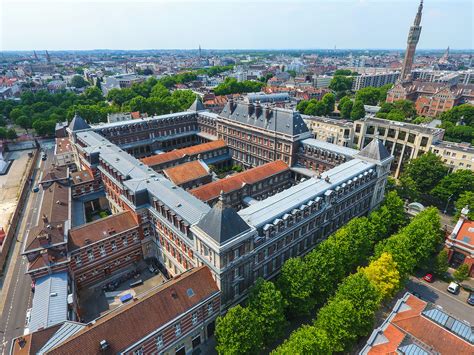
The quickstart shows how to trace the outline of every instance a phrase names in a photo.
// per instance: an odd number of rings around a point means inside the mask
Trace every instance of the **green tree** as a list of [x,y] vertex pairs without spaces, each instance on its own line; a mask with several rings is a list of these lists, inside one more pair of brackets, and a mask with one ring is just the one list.
[[331,114],[334,110],[335,104],[335,95],[331,93],[328,93],[323,96],[322,100],[321,100],[325,107],[325,111],[324,114],[327,115]]
[[76,75],[72,77],[70,84],[73,87],[78,88],[82,88],[88,86],[89,84],[83,77],[79,75]]
[[457,282],[462,282],[469,278],[469,266],[466,264],[462,264],[454,271],[453,276]]
[[338,103],[337,108],[340,112],[342,108],[342,107],[346,102],[351,101],[351,98],[349,96],[345,96],[341,98]]
[[28,116],[24,115],[22,115],[15,120],[15,123],[27,130],[31,128],[32,128],[32,121]]
[[433,189],[431,192],[434,196],[438,197],[440,200],[445,201],[451,197],[453,201],[456,201],[463,192],[468,191],[474,191],[474,173],[470,170],[458,170],[454,172],[446,175],[440,180],[440,181]]
[[381,103],[385,102],[387,95],[388,91],[393,87],[393,84],[387,84],[379,88],[379,102]]
[[414,102],[409,100],[398,100],[393,103],[394,104],[394,108],[398,110],[403,113],[406,118],[412,118],[416,116],[416,110]]
[[340,112],[342,117],[346,119],[350,119],[353,107],[353,102],[350,100],[343,102]]
[[431,152],[428,152],[415,159],[411,160],[407,165],[405,171],[402,176],[410,177],[415,183],[417,191],[421,193],[429,193],[447,173],[448,169],[443,163],[440,157]]
[[459,219],[462,209],[468,206],[469,210],[468,217],[470,220],[474,220],[474,191],[466,191],[462,193],[461,194],[455,203],[456,211],[455,219]]
[[329,83],[329,88],[337,92],[346,92],[352,90],[352,85],[353,79],[354,78],[345,76],[339,75],[335,75],[331,80],[330,85]]
[[314,326],[305,325],[292,332],[289,338],[281,345],[270,354],[292,355],[299,354],[297,355],[310,354],[328,354],[332,353],[332,350],[329,338],[327,332]]
[[373,261],[366,267],[359,270],[366,276],[379,292],[382,299],[388,299],[393,296],[400,286],[400,275],[395,262],[390,254],[383,252],[379,258]]
[[299,102],[298,103],[295,109],[301,113],[305,113],[305,111],[309,103],[309,101],[307,100],[302,100]]
[[394,109],[386,115],[386,119],[393,121],[404,122],[405,120],[405,116],[403,112],[399,110],[395,109]]
[[82,95],[88,100],[90,100],[94,102],[95,103],[104,101],[105,99],[103,95],[101,90],[97,87],[96,86],[92,87],[87,87]]
[[285,307],[285,302],[281,293],[272,282],[263,280],[262,278],[259,278],[250,291],[249,301],[248,306],[256,315],[259,327],[262,333],[264,341],[267,345],[282,335],[286,324],[286,321],[284,313]]
[[435,262],[434,270],[434,274],[438,276],[439,277],[443,277],[446,273],[447,272],[449,267],[448,260],[448,254],[447,250],[443,249],[437,256]]
[[248,308],[244,308],[238,305],[229,310],[224,317],[217,317],[216,326],[216,336],[217,344],[216,349],[219,354],[227,354],[231,355],[246,354],[253,354],[262,348],[262,330],[259,326],[259,323],[256,314]]
[[362,118],[365,117],[365,111],[363,102],[359,100],[356,100],[353,105],[351,113],[351,119],[353,120],[357,120]]
[[313,285],[310,279],[310,274],[304,261],[300,258],[291,258],[283,264],[278,281],[278,286],[286,302],[287,310],[287,314],[291,316],[308,315],[313,308],[315,303],[311,296],[312,296]]
[[398,186],[397,190],[401,198],[411,201],[417,201],[421,195],[419,194],[417,185],[415,181],[412,177],[405,174],[402,174],[400,178],[400,183]]
[[17,134],[15,130],[16,129],[11,128],[7,130],[6,134],[6,138],[10,140],[13,140],[17,138]]
[[363,102],[363,104],[368,105],[377,105],[380,99],[380,89],[373,87],[365,87],[356,92],[355,99]]

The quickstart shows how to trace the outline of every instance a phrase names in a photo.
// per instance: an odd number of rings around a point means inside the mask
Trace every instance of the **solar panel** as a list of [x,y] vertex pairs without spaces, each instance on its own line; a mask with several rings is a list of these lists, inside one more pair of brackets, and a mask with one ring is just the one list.
[[428,306],[422,313],[427,318],[442,326],[451,332],[472,344],[474,344],[474,333],[472,327],[468,324],[458,320],[452,317],[439,309]]

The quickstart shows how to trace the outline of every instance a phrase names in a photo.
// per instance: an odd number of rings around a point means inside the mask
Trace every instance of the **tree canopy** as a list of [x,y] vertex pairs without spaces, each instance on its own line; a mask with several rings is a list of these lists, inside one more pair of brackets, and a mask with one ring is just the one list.
[[227,77],[224,82],[215,87],[213,91],[217,95],[225,95],[238,93],[259,92],[265,84],[259,81],[252,81],[250,80],[239,82],[235,78]]
[[82,88],[88,86],[89,86],[89,82],[86,81],[83,77],[79,75],[76,75],[72,77],[70,84],[73,87],[78,88]]
[[431,152],[429,152],[409,161],[402,175],[410,178],[414,182],[416,189],[419,193],[429,193],[448,172],[448,168],[444,164],[439,156]]

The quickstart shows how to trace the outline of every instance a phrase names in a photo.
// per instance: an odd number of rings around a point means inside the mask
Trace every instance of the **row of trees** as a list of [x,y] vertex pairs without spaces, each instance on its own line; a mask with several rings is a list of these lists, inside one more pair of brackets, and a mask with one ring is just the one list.
[[321,100],[314,99],[308,100],[301,100],[298,104],[296,108],[300,113],[313,116],[323,116],[331,114],[334,110],[335,106],[335,95],[331,93],[328,93],[323,96]]
[[215,87],[214,90],[215,95],[224,95],[240,93],[258,92],[265,86],[264,82],[247,80],[247,81],[238,82],[236,78],[227,77],[224,82]]
[[11,128],[9,129],[2,127],[0,127],[0,139],[7,139],[11,140],[17,138],[17,135],[15,130]]
[[441,209],[451,208],[449,202],[453,202],[456,207],[457,213],[456,218],[461,210],[466,205],[474,206],[474,171],[461,169],[451,173],[441,159],[442,158],[431,152],[429,152],[417,158],[410,161],[401,176],[398,185],[394,186],[402,197],[411,201],[420,200],[432,204],[437,204]]
[[439,217],[436,208],[431,208],[422,212],[412,220],[410,224],[389,238],[378,243],[375,248],[375,255],[368,266],[361,268],[355,273],[344,279],[338,287],[336,292],[319,311],[313,325],[306,325],[293,332],[289,338],[272,353],[275,354],[329,354],[349,351],[359,337],[368,335],[373,327],[376,313],[383,301],[393,296],[410,274],[433,254],[441,240]]
[[[259,281],[251,292],[249,303],[247,307],[236,306],[223,317],[217,319],[216,333],[219,353],[234,354],[257,352],[276,339],[280,337],[288,319],[303,315],[309,315],[315,307],[321,307],[335,291],[338,283],[358,266],[365,263],[373,251],[373,246],[396,231],[406,223],[402,200],[392,191],[387,196],[382,206],[367,217],[355,218],[320,244],[311,252],[304,257],[291,258],[284,263],[280,276],[275,284],[268,281]],[[253,307],[255,297],[261,300],[257,307]]]
[[362,101],[366,105],[376,105],[384,103],[386,99],[388,90],[392,88],[393,84],[387,84],[381,87],[366,87],[361,89],[357,91],[355,95],[355,99]]
[[338,109],[342,118],[354,120],[360,119],[365,116],[365,111],[364,104],[361,100],[357,100],[353,101],[349,96],[345,96],[341,98],[338,104]]

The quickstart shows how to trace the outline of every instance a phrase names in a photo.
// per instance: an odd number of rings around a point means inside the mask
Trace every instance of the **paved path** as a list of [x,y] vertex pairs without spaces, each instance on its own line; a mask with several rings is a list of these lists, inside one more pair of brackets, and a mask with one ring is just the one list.
[[[42,192],[34,193],[29,190],[27,199],[19,221],[20,225],[16,237],[16,242],[12,245],[11,254],[6,266],[0,300],[0,335],[1,339],[0,348],[0,354],[8,354],[10,350],[10,343],[13,338],[23,334],[25,325],[26,310],[31,306],[32,299],[31,286],[31,277],[25,274],[27,263],[26,259],[20,254],[29,229],[35,226],[39,218],[39,214],[42,197]],[[33,177],[35,186],[40,178],[45,167],[49,167],[53,161],[53,150],[47,149],[48,159],[43,163],[40,159],[37,164],[37,169],[34,173]]]
[[467,291],[462,290],[456,296],[446,291],[448,285],[446,282],[438,281],[431,283],[412,277],[411,277],[407,284],[407,288],[410,292],[414,292],[420,295],[423,300],[431,302],[443,308],[443,310],[461,320],[466,321],[472,325],[474,325],[474,306],[471,306],[466,302],[468,295]]

